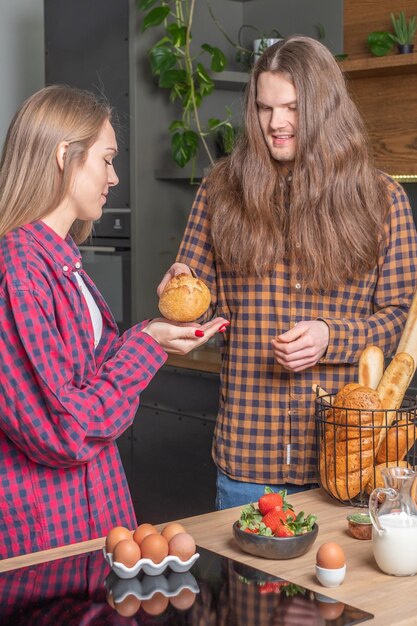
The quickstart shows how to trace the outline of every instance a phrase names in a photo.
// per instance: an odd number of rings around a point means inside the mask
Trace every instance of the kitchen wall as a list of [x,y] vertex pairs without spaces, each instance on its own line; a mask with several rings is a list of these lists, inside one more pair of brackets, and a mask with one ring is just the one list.
[[0,145],[3,145],[8,126],[14,113],[23,100],[44,85],[44,47],[43,14],[43,0],[0,0],[0,82],[2,86],[1,93],[0,120]]

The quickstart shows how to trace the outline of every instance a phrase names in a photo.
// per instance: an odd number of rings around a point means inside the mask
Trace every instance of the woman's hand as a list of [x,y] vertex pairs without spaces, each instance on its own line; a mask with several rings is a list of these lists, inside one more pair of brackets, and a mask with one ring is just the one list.
[[167,353],[183,355],[200,346],[205,343],[218,332],[224,332],[230,323],[225,318],[217,317],[202,325],[195,323],[186,323],[182,324],[169,321],[164,318],[156,318],[150,321],[149,323],[142,331],[153,337]]
[[184,273],[189,275],[193,275],[190,269],[186,264],[180,263],[174,263],[164,275],[160,283],[157,288],[157,293],[158,297],[160,297],[168,281],[172,279],[176,275]]
[[280,335],[275,339],[271,341],[272,348],[277,362],[287,369],[296,372],[302,371],[310,367],[314,366],[325,353],[327,349],[329,341],[329,329],[326,323],[320,320],[311,320],[309,321],[301,321],[288,331]]

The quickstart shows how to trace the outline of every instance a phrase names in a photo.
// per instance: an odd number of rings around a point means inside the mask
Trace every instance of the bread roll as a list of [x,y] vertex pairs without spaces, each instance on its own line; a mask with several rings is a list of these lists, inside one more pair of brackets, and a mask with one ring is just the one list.
[[210,305],[211,299],[210,292],[205,283],[200,279],[184,273],[175,276],[167,283],[159,300],[159,310],[164,317],[172,321],[179,322],[189,322],[194,321],[204,314]]
[[345,385],[334,397],[333,403],[334,409],[327,413],[327,425],[326,430],[331,433],[334,428],[333,424],[342,424],[346,423],[346,410],[343,409],[346,397],[352,391],[361,386],[357,383],[353,382]]
[[373,389],[376,389],[381,380],[384,369],[384,355],[382,351],[378,346],[370,345],[365,348],[360,357],[359,362],[358,380],[360,385],[369,387]]
[[[349,500],[358,495],[369,481],[373,472],[373,461],[383,415],[380,397],[376,391],[368,387],[358,386],[347,393],[342,399],[343,404],[336,424],[333,438],[326,432],[325,441],[322,441],[320,472],[323,486],[334,496],[342,500]],[[338,421],[343,417],[343,422]]]

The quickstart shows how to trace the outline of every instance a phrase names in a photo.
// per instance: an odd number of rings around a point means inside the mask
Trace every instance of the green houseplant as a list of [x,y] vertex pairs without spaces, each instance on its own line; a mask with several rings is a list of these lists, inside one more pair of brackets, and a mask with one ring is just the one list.
[[370,33],[367,39],[367,43],[370,51],[374,56],[384,56],[392,50],[394,43],[390,33],[386,31],[375,31]]
[[169,90],[170,102],[180,102],[182,114],[180,119],[175,119],[170,125],[172,157],[181,168],[191,161],[193,180],[195,173],[195,159],[200,146],[204,148],[210,164],[214,164],[214,157],[207,141],[208,136],[215,136],[221,130],[229,135],[234,130],[230,121],[231,113],[227,108],[225,120],[210,118],[204,126],[200,116],[199,109],[204,99],[212,93],[215,86],[209,72],[222,72],[226,66],[225,54],[217,47],[204,43],[198,48],[192,45],[192,28],[196,0],[138,0],[138,8],[145,13],[142,24],[142,32],[150,28],[158,27],[163,36],[150,48],[149,53],[152,73],[158,81],[159,87]]
[[400,53],[408,53],[412,52],[414,47],[413,44],[414,37],[417,29],[416,20],[416,16],[411,17],[407,22],[404,11],[400,11],[398,18],[391,12],[391,19],[393,26],[394,34],[390,34],[390,37],[397,46]]

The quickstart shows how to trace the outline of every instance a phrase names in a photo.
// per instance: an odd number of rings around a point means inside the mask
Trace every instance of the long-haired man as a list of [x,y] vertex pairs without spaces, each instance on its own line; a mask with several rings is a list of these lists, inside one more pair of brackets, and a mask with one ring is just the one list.
[[407,196],[399,184],[373,166],[363,120],[349,95],[341,69],[329,50],[318,41],[302,36],[291,36],[268,48],[253,69],[246,92],[243,132],[231,156],[217,162],[197,194],[176,261],[162,280],[159,290],[174,273],[193,271],[210,285],[213,309],[230,321],[222,352],[220,403],[212,453],[218,468],[217,508],[226,508],[258,499],[267,484],[293,492],[317,481],[313,382],[333,393],[356,378],[358,358],[367,344],[377,344],[388,357],[396,349],[416,285],[417,237]]

